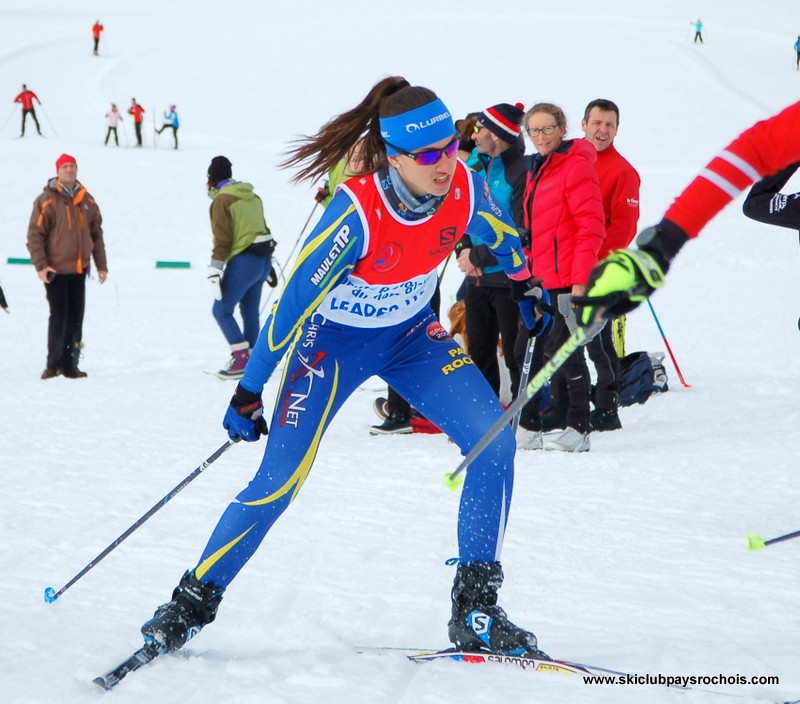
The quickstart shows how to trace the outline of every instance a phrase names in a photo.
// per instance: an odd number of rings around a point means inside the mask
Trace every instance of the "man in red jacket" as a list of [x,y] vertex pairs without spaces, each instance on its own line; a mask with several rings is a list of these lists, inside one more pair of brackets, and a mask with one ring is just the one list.
[[145,110],[142,106],[138,104],[135,98],[132,98],[131,105],[128,111],[128,114],[132,115],[134,120],[134,125],[137,142],[137,147],[142,147],[142,124],[144,119],[143,117]]
[[27,115],[30,114],[34,121],[39,135],[42,136],[39,123],[34,110],[33,101],[36,100],[41,106],[41,101],[33,91],[28,90],[26,85],[22,83],[22,91],[15,97],[14,102],[22,104],[22,117],[21,138],[25,133],[25,127]]
[[599,263],[591,273],[584,294],[573,298],[573,303],[582,307],[579,318],[582,325],[588,325],[596,319],[613,317],[633,310],[663,284],[671,262],[686,242],[694,238],[713,217],[754,182],[773,174],[800,160],[800,101],[772,117],[757,123],[742,133],[712,159],[671,205],[658,225],[646,228],[637,238],[638,249],[628,249],[617,251]]
[[[640,178],[636,170],[613,146],[619,123],[619,108],[614,102],[604,99],[595,99],[587,105],[581,125],[587,141],[591,142],[597,150],[597,160],[595,165],[600,185],[605,216],[605,237],[598,254],[598,259],[602,260],[612,251],[627,247],[634,238],[639,215],[639,200]],[[620,355],[614,343],[615,325],[611,321],[587,345],[587,352],[597,372],[594,399],[595,410],[590,414],[590,424],[594,431],[613,431],[622,427],[618,414],[618,403],[621,380]],[[624,315],[614,322],[624,350]]]

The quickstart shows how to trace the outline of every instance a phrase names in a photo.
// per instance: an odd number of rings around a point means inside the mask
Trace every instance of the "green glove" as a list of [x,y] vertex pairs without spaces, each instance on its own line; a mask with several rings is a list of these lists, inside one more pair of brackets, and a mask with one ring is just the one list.
[[573,303],[581,307],[578,318],[582,326],[587,326],[596,321],[618,317],[633,310],[663,284],[672,259],[688,239],[684,231],[670,221],[664,220],[658,226],[645,229],[637,238],[638,249],[625,249],[614,252],[596,266],[590,275],[584,296],[573,296]]

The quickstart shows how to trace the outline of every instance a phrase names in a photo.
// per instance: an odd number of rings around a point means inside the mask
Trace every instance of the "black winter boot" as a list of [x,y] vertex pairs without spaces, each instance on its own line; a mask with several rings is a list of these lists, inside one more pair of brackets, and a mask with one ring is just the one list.
[[452,617],[448,625],[449,639],[459,650],[468,651],[488,650],[497,654],[522,655],[550,660],[549,656],[538,648],[536,636],[510,622],[504,610],[497,605],[497,591],[502,584],[503,574],[500,562],[459,563],[452,592]]
[[157,607],[153,617],[140,628],[146,643],[154,643],[162,654],[173,652],[182,647],[186,642],[199,633],[203,626],[214,621],[218,607],[225,589],[210,583],[203,583],[197,580],[188,569],[182,577],[178,586],[173,592],[171,601]]

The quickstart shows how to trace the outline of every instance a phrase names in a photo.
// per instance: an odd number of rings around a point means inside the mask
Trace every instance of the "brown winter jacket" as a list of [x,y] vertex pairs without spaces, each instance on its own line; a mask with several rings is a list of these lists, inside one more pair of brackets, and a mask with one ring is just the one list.
[[60,274],[83,273],[89,269],[91,255],[98,270],[107,271],[106,255],[103,241],[102,216],[95,200],[81,184],[77,183],[78,189],[74,197],[70,197],[54,177],[49,181],[41,195],[35,200],[28,230],[27,245],[33,264],[38,272],[50,266]]

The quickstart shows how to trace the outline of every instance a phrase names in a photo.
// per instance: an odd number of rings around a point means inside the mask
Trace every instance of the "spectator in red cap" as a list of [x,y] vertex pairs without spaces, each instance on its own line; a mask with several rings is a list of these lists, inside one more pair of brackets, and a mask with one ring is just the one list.
[[42,194],[35,200],[28,230],[27,244],[37,275],[44,284],[50,309],[47,364],[41,378],[48,379],[61,375],[74,379],[88,376],[78,366],[85,302],[85,280],[90,268],[90,257],[94,259],[100,283],[104,283],[108,274],[102,227],[102,216],[95,200],[77,179],[77,163],[73,156],[63,153],[56,161],[57,176],[49,180]]
[[164,123],[160,129],[156,130],[156,133],[160,135],[163,130],[169,127],[173,129],[174,149],[178,149],[178,143],[177,132],[180,125],[178,116],[175,105],[170,105],[169,111],[164,111]]

